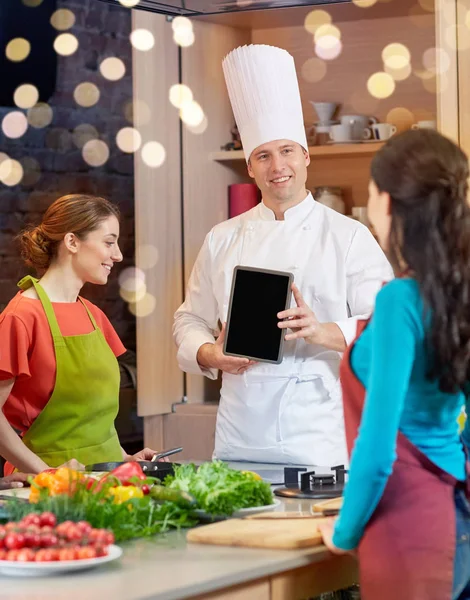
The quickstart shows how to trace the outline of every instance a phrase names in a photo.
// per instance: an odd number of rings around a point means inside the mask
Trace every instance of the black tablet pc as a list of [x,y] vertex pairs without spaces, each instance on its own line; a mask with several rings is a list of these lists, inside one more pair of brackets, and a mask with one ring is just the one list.
[[258,361],[278,364],[282,362],[285,330],[279,328],[277,314],[290,307],[293,277],[292,273],[241,266],[236,266],[234,272],[227,321],[227,325],[223,352],[227,355],[247,358]]

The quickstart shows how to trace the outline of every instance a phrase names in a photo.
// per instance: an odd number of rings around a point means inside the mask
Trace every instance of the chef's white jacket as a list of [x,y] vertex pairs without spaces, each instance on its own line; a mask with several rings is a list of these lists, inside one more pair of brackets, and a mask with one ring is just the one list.
[[[378,244],[365,226],[320,204],[309,194],[305,200],[285,212],[284,221],[276,221],[274,213],[262,203],[246,213],[215,226],[206,237],[191,274],[185,301],[175,314],[174,337],[178,348],[177,359],[182,371],[215,379],[218,371],[201,369],[196,359],[199,346],[214,341],[219,332],[218,322],[226,322],[234,266],[240,265],[292,272],[303,297],[320,322],[335,322],[340,328],[348,344],[355,338],[357,320],[368,316],[373,308],[375,296],[383,282],[394,277],[391,268]],[[218,412],[214,455],[219,459],[332,466],[347,463],[339,373],[340,353],[300,340],[285,342],[283,362],[279,365],[259,363],[240,376],[224,373]],[[253,311],[264,310],[253,297]]]

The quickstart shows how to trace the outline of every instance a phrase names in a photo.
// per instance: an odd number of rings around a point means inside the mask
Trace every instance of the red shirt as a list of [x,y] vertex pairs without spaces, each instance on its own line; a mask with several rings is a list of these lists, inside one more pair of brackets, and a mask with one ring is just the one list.
[[[40,300],[26,297],[20,291],[10,302],[0,316],[0,380],[17,379],[3,408],[3,412],[12,426],[22,432],[27,430],[47,403],[54,389],[56,372],[56,363],[52,337],[47,319]],[[52,303],[59,327],[63,336],[88,334],[93,331],[93,326],[85,308],[80,301],[72,303]],[[103,312],[87,300],[83,299],[116,357],[125,352],[125,348],[111,324]]]

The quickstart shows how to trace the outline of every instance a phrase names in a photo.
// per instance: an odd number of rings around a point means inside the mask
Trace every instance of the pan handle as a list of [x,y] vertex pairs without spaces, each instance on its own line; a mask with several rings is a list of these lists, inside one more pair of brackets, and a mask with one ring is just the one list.
[[171,449],[162,451],[158,453],[157,453],[151,458],[151,462],[154,462],[162,458],[181,452],[183,449],[183,447],[178,447]]

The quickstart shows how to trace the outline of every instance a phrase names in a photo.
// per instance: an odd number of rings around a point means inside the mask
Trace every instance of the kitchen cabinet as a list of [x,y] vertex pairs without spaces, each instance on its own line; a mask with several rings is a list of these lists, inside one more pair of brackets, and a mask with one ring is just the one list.
[[[148,290],[157,298],[157,308],[150,315],[138,318],[137,326],[139,414],[145,417],[146,445],[185,445],[185,441],[197,435],[181,405],[182,400],[191,404],[190,412],[204,414],[215,425],[216,405],[204,406],[206,399],[217,395],[217,388],[199,376],[184,376],[178,369],[171,332],[173,313],[183,299],[185,286],[203,239],[212,226],[228,217],[228,184],[249,181],[242,152],[225,152],[219,149],[230,140],[230,130],[234,123],[221,68],[221,60],[233,48],[246,43],[265,43],[284,47],[294,56],[298,72],[306,126],[311,126],[317,118],[309,101],[333,101],[341,104],[341,114],[366,114],[391,121],[401,128],[410,126],[412,121],[436,119],[439,130],[470,150],[470,83],[467,75],[470,64],[470,33],[466,24],[470,0],[435,0],[434,6],[423,0],[413,5],[409,0],[380,0],[371,8],[360,8],[350,3],[327,6],[333,22],[341,30],[343,50],[338,58],[325,62],[326,72],[321,80],[314,82],[302,69],[308,59],[314,57],[312,36],[304,27],[305,17],[313,7],[229,14],[193,19],[195,44],[182,50],[173,42],[171,24],[164,16],[134,10],[134,27],[151,30],[157,43],[149,52],[134,51],[134,91],[138,127],[144,141],[160,141],[166,149],[166,163],[156,170],[146,166],[138,154],[135,160],[137,265],[140,247],[150,244],[157,247],[159,254],[158,264],[146,272]],[[309,149],[312,159],[308,172],[308,188],[330,185],[343,187],[347,210],[366,204],[370,162],[380,143],[338,146],[313,146]],[[403,81],[397,81],[394,94],[378,101],[367,92],[367,78],[383,68],[381,50],[391,42],[399,42],[410,48],[412,75]],[[188,85],[207,116],[208,124],[204,133],[195,134],[180,123],[177,110],[168,101],[169,87],[179,82]],[[436,54],[435,77],[424,72],[423,52],[434,47],[442,49]],[[177,419],[186,420],[188,427],[164,427]]]

